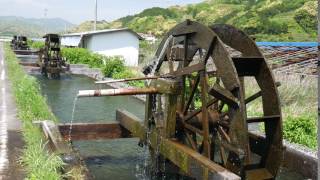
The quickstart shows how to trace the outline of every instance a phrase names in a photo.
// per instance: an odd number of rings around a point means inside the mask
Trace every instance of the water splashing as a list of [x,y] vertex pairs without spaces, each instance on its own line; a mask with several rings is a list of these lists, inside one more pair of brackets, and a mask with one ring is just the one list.
[[68,141],[71,145],[72,141],[72,134],[71,136],[73,124],[75,112],[77,100],[78,100],[78,97],[76,96],[73,102],[72,117],[71,118],[69,131],[68,140]]

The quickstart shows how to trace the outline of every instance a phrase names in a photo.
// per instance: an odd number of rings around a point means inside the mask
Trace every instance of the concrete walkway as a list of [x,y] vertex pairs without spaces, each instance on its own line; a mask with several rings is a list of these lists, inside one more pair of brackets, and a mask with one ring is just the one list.
[[7,78],[7,75],[5,65],[4,52],[3,43],[0,42],[0,180],[19,180],[24,179],[24,173],[18,161],[24,144],[22,139],[21,132],[21,122],[17,119],[16,106],[13,97],[11,93],[10,83]]

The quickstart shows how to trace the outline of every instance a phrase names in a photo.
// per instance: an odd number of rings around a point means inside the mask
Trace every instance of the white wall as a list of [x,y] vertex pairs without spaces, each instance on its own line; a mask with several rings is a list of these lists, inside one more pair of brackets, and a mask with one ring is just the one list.
[[64,46],[69,46],[78,47],[80,43],[81,39],[81,38],[80,34],[79,36],[62,36],[61,39],[61,45]]
[[125,64],[128,66],[137,66],[138,64],[139,52],[139,40],[136,36],[131,33],[127,31],[118,31],[120,32],[105,33],[97,34],[93,34],[88,36],[83,39],[84,43],[84,47],[98,53],[108,56],[114,56],[118,55],[123,56],[125,60]]

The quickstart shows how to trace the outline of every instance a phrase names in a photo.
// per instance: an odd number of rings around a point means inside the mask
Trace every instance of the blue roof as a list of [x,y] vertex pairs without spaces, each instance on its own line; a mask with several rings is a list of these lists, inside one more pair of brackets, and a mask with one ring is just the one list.
[[259,46],[288,46],[305,47],[317,47],[319,45],[318,42],[257,42],[255,43]]

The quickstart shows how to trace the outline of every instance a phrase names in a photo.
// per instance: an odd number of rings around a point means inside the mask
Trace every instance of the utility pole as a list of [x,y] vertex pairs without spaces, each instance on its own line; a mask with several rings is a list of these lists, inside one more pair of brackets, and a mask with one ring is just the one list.
[[97,0],[95,0],[95,4],[94,13],[94,31],[96,31],[97,17]]
[[47,27],[45,22],[47,18],[48,9],[46,7],[44,10],[44,26],[45,34],[47,34]]

